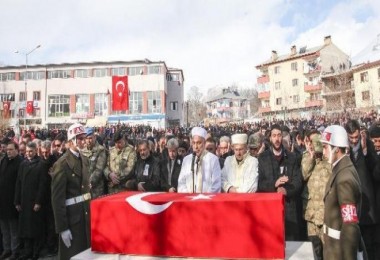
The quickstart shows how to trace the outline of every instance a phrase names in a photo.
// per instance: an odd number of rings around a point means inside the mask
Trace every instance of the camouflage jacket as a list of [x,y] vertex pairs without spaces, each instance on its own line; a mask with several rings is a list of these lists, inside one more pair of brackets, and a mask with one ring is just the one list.
[[90,150],[86,147],[81,153],[88,158],[90,163],[89,167],[90,179],[89,181],[91,185],[91,194],[93,199],[106,194],[105,187],[105,180],[104,171],[107,165],[108,152],[105,147],[96,142],[92,150]]
[[[126,147],[119,152],[115,147],[111,148],[108,160],[107,166],[104,173],[108,181],[110,193],[121,191],[125,189],[124,185],[127,177],[132,171],[136,162],[137,158],[136,153],[132,146],[126,144]],[[120,184],[116,186],[112,185],[109,176],[112,171],[118,176],[120,180]]]
[[308,152],[304,152],[301,163],[303,179],[305,183],[303,193],[302,192],[303,204],[304,216],[305,220],[312,222],[317,225],[322,225],[324,216],[324,204],[323,200],[327,183],[331,174],[331,165],[324,159],[320,159],[312,158]]

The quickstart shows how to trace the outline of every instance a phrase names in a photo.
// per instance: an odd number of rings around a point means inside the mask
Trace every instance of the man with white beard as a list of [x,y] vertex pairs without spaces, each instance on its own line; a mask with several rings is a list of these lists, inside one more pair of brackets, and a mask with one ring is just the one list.
[[225,162],[225,165],[222,171],[222,188],[224,192],[229,193],[251,193],[256,192],[258,183],[258,159],[249,155],[247,152],[247,141],[248,137],[247,134],[236,134],[231,137],[234,154],[228,157]]

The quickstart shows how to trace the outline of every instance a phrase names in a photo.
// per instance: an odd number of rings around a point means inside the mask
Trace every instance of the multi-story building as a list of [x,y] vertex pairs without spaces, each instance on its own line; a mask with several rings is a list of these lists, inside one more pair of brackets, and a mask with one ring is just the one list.
[[246,97],[240,95],[237,89],[230,87],[221,89],[220,93],[206,101],[207,109],[207,115],[209,123],[214,123],[229,122],[238,120],[242,120],[250,115],[250,105]]
[[[76,122],[80,122],[90,125],[100,125],[121,123],[132,124],[149,124],[157,128],[183,124],[184,78],[182,70],[168,68],[163,60],[155,62],[146,60],[128,61],[75,63],[36,65],[28,66],[26,71],[26,66],[6,66],[0,67],[0,102],[10,102],[10,124],[31,127],[60,127]],[[129,98],[129,111],[112,111],[112,76],[128,76]],[[26,106],[33,100],[33,113],[26,113]],[[0,107],[3,113],[3,103]]]
[[355,96],[356,106],[359,110],[380,109],[380,60],[370,62],[356,66],[353,70],[353,83],[355,86]]
[[257,80],[258,96],[261,102],[261,106],[258,111],[262,116],[283,118],[300,116],[305,117],[315,113],[321,112],[326,105],[322,97],[323,84],[322,77],[328,74],[349,69],[350,65],[349,57],[336,46],[332,43],[330,35],[324,38],[324,44],[320,46],[310,48],[304,47],[297,50],[296,46],[292,46],[288,54],[278,55],[276,51],[272,51],[272,55],[270,59],[256,66],[256,69],[260,70],[262,74]]

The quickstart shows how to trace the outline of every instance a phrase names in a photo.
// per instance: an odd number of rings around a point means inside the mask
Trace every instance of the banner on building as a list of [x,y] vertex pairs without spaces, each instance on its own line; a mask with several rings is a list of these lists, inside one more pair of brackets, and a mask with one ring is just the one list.
[[26,112],[29,114],[33,114],[33,105],[34,107],[33,103],[34,105],[33,101],[27,101]]
[[112,79],[112,110],[115,111],[125,110],[129,110],[129,96],[128,81],[128,77],[126,76],[113,76]]
[[10,101],[3,101],[3,118],[8,118],[9,116],[10,109],[11,103]]

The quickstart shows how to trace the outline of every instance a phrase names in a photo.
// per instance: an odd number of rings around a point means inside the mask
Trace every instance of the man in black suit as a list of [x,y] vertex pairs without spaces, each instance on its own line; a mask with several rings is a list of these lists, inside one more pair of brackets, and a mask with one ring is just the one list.
[[162,160],[160,165],[161,181],[161,189],[168,192],[177,192],[178,178],[181,170],[182,162],[182,158],[178,154],[178,148],[179,146],[177,138],[172,138],[167,141],[167,146],[168,154],[167,158]]

